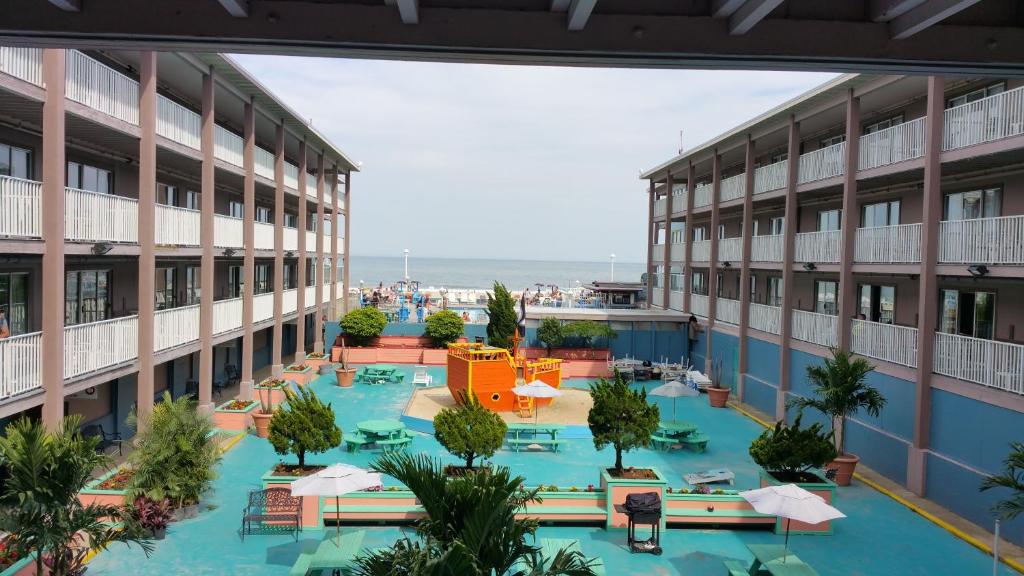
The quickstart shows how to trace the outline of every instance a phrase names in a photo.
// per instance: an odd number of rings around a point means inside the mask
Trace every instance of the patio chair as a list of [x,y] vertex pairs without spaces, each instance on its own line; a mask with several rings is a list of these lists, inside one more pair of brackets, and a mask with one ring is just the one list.
[[102,425],[96,424],[93,424],[82,427],[81,432],[82,436],[87,437],[96,437],[100,439],[100,443],[97,446],[97,450],[105,452],[106,448],[116,445],[118,450],[118,454],[123,456],[123,441],[120,432],[112,432],[108,433],[103,429]]
[[430,386],[432,382],[432,376],[427,371],[427,366],[423,365],[416,365],[412,383],[415,385],[419,385]]

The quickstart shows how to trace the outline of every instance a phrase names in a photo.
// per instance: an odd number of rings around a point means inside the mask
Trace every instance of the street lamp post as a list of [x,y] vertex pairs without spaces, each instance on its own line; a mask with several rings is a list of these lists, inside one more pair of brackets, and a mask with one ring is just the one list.
[[409,280],[408,265],[408,258],[410,250],[408,249],[404,249],[404,278],[407,282]]
[[613,252],[610,256],[611,266],[611,274],[610,281],[614,281],[614,267],[616,255]]

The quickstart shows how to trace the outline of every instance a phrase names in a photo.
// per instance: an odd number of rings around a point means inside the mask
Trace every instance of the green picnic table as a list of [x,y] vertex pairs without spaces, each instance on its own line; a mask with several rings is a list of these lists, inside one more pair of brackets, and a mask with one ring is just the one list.
[[[555,424],[511,423],[506,426],[510,437],[507,442],[517,453],[520,447],[524,445],[537,444],[543,446],[550,446],[556,453],[558,447],[562,441],[557,438],[558,433],[565,430],[566,426]],[[536,437],[543,434],[550,436],[550,439],[538,438]],[[529,436],[529,438],[523,438],[523,436]]]
[[397,420],[379,419],[374,419],[357,423],[357,429],[375,439],[383,439],[381,440],[391,439],[406,428],[405,424]]
[[698,433],[698,428],[695,424],[684,421],[661,421],[659,425],[657,433],[651,436],[651,440],[654,447],[659,449],[668,450],[677,445],[681,444],[685,444],[688,438]]
[[289,576],[305,576],[312,571],[323,571],[342,570],[352,568],[354,559],[360,551],[365,532],[361,530],[343,532],[338,538],[332,533],[322,540],[315,551],[305,552],[301,554],[289,572]]
[[725,561],[726,567],[729,571],[730,576],[756,576],[767,573],[773,576],[818,576],[817,572],[791,552],[787,553],[786,548],[781,545],[749,544],[747,547],[755,559],[748,569],[740,562],[732,560]]
[[398,372],[398,368],[392,365],[381,364],[370,366],[365,366],[358,375],[360,380],[374,384],[380,384],[388,382],[400,382],[405,376]]

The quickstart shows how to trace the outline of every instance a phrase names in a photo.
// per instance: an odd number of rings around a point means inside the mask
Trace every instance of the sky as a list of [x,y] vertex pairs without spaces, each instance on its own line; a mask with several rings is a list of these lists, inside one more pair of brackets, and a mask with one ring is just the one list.
[[835,76],[822,73],[616,69],[455,64],[241,55],[236,58],[263,83],[363,167],[352,179],[351,252],[357,256],[400,256],[406,247],[419,256],[605,262],[613,252],[621,262],[645,262],[646,184],[638,174],[676,155],[680,146],[691,148]]

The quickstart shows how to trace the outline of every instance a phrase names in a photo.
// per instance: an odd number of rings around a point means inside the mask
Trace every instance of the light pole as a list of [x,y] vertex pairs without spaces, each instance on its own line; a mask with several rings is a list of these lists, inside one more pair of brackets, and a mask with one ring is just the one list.
[[408,264],[409,249],[405,248],[403,252],[404,252],[404,280],[409,281]]
[[611,266],[611,274],[610,281],[614,282],[614,265],[616,256],[613,252],[610,256]]

